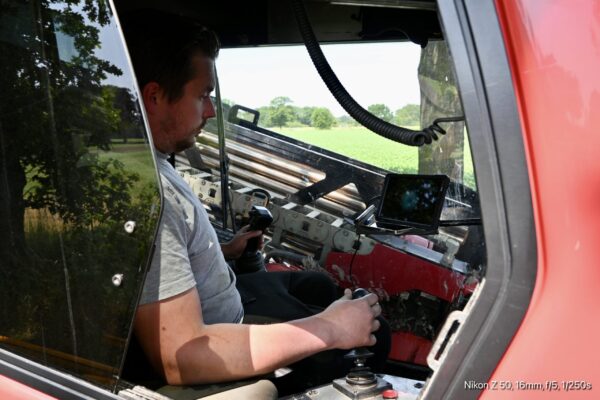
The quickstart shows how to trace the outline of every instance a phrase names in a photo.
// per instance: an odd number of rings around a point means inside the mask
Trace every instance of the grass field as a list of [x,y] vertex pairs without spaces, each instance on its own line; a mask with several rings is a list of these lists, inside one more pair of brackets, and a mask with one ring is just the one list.
[[[416,173],[418,168],[418,148],[403,145],[384,138],[371,132],[363,127],[337,127],[327,130],[319,130],[311,127],[291,128],[273,129],[285,135],[304,142],[318,146],[372,165],[392,171],[406,173]],[[469,146],[465,146],[464,173],[464,180],[467,185],[473,187],[474,183],[472,161]]]
[[392,171],[412,173],[416,172],[418,167],[418,149],[397,143],[377,135],[362,127],[337,127],[327,130],[319,130],[311,127],[289,128],[285,127],[278,131],[285,135],[326,149],[369,164]]

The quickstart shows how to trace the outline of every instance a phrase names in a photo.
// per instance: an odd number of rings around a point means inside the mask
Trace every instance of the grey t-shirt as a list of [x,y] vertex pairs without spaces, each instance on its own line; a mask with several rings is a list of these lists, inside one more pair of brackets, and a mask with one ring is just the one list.
[[239,323],[243,317],[243,309],[240,297],[235,285],[236,277],[224,259],[216,233],[212,227],[205,209],[187,184],[167,161],[167,155],[158,154],[158,166],[164,193],[163,215],[156,242],[156,247],[153,259],[145,281],[140,304],[145,304],[169,298],[182,293],[195,286],[200,296],[204,323],[208,324],[219,323]]

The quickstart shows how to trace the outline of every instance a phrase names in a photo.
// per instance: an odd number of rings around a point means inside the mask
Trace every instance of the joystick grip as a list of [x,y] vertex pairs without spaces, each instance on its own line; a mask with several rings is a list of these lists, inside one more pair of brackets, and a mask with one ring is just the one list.
[[[260,206],[253,206],[249,214],[250,217],[249,222],[249,227],[248,231],[254,231],[261,230],[263,233],[273,220],[273,218],[270,212],[267,208]],[[259,239],[258,237],[248,239],[246,247],[243,254],[255,254],[258,249]]]
[[352,294],[352,299],[356,299],[361,298],[369,294],[369,293],[366,289],[362,288],[358,288],[354,290]]
[[[370,357],[374,355],[370,351],[363,347],[353,349],[343,357],[354,360],[357,365],[363,365],[365,359]],[[353,291],[352,295],[352,299],[356,299],[361,298],[369,294],[370,292],[363,288],[358,288]]]

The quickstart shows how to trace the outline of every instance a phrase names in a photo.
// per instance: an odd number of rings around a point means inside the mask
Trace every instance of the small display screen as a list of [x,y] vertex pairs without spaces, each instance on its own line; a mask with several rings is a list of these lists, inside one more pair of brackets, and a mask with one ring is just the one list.
[[436,230],[439,224],[439,220],[450,178],[444,175],[421,175],[387,174],[382,199],[376,219],[380,226],[392,229],[406,227],[412,227]]

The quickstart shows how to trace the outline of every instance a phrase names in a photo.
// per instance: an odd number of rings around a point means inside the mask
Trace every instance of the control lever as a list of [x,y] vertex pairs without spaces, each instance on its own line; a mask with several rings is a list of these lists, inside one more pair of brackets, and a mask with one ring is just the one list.
[[[269,227],[273,220],[272,215],[268,209],[262,206],[258,206],[254,205],[249,213],[249,227],[248,231],[256,231],[260,230],[264,233],[267,228]],[[254,254],[258,249],[259,241],[259,237],[248,239],[246,247],[243,254]]]
[[[357,400],[371,398],[380,394],[385,390],[393,388],[391,384],[383,379],[375,375],[365,363],[367,358],[372,357],[374,354],[364,347],[360,347],[352,350],[343,357],[353,360],[355,367],[352,368],[344,379],[337,379],[333,381],[333,387],[350,399]],[[357,288],[352,295],[353,300],[366,296],[370,293],[365,288]]]
[[[366,363],[366,359],[372,357],[374,354],[364,347],[360,347],[352,350],[343,357],[354,361],[355,367],[351,369],[351,370],[346,377],[347,382],[352,385],[371,385],[376,381],[376,377],[365,364]],[[370,293],[365,288],[356,288],[352,294],[352,299],[362,298]]]
[[[263,256],[258,250],[260,237],[255,237],[248,240],[245,248],[240,258],[237,259],[235,263],[235,270],[237,274],[260,271],[265,269],[264,264]],[[255,231],[259,230],[264,233],[268,226],[272,223],[273,219],[272,215],[268,209],[262,206],[253,205],[249,213],[249,227],[248,231]]]

